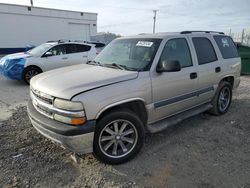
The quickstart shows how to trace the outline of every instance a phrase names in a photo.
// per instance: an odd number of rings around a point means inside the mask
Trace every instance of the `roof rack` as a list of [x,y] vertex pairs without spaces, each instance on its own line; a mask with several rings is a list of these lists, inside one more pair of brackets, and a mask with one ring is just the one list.
[[56,40],[52,41],[51,39],[51,41],[47,41],[47,43],[58,42],[58,43],[73,42],[77,42],[81,43],[92,44],[96,46],[94,47],[103,47],[107,46],[103,43],[99,42],[86,41],[82,40],[65,40],[59,39],[61,40]]
[[179,33],[182,34],[189,34],[199,32],[208,33],[212,33],[225,34],[223,32],[213,31],[183,31]]
[[94,42],[90,41],[76,40],[71,42],[81,42],[89,44],[94,44],[96,48],[97,47],[105,47],[106,45],[104,43],[100,42],[96,42],[92,41]]
[[67,42],[72,42],[69,40],[59,39],[61,40],[55,40],[47,41],[47,43],[54,42],[62,43]]
[[137,35],[146,35],[150,33],[148,33],[140,33]]

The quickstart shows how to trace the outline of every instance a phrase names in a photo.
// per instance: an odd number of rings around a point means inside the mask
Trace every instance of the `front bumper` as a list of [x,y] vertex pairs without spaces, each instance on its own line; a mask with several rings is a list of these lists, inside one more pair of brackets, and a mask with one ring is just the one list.
[[37,112],[32,103],[32,101],[28,101],[28,114],[31,122],[34,128],[43,135],[48,138],[58,143],[72,151],[78,153],[82,154],[85,153],[91,153],[93,150],[93,144],[95,125],[95,120],[89,121],[85,124],[81,126],[77,126],[67,125],[46,117],[38,112]]

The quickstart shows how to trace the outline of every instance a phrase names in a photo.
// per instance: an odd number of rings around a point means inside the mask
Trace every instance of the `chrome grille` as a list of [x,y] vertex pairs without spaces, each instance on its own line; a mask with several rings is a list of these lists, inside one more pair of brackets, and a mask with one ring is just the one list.
[[53,118],[53,97],[49,95],[43,93],[37,90],[31,89],[31,92],[30,92],[33,104],[37,111],[46,116],[50,118]]
[[53,102],[53,97],[50,96],[46,94],[42,93],[41,92],[37,90],[31,89],[32,92],[34,96],[43,102],[48,103],[46,104],[51,104],[52,106]]
[[38,110],[39,111],[46,115],[50,117],[54,114],[53,113],[47,109],[42,107],[43,106],[37,105],[36,106]]
[[34,108],[40,113],[52,119],[53,119],[54,114],[58,114],[63,116],[72,117],[81,117],[85,116],[85,112],[83,111],[71,111],[57,108],[53,106],[53,102],[55,97],[53,97],[47,94],[41,92],[37,90],[31,89],[30,92],[30,94]]

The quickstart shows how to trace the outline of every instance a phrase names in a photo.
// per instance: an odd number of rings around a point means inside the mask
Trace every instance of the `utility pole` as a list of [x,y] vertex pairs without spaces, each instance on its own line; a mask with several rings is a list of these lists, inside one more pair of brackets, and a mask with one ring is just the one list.
[[158,10],[153,10],[154,15],[153,20],[154,20],[153,25],[153,35],[155,32],[155,28],[156,18],[156,14]]
[[244,39],[244,29],[242,31],[241,42],[243,45]]
[[32,7],[33,5],[33,0],[30,0],[30,3]]

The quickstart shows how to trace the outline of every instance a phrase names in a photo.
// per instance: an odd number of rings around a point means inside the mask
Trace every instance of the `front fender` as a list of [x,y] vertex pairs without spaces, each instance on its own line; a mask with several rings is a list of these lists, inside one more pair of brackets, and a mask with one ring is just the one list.
[[23,71],[25,66],[26,59],[24,58],[20,58],[16,59],[6,59],[4,64],[1,67],[1,74],[2,74],[6,77],[10,79],[18,80],[22,80]]
[[102,113],[109,109],[114,107],[117,106],[130,102],[136,101],[140,101],[144,103],[145,105],[145,100],[141,98],[132,98],[128,99],[122,100],[118,102],[116,102],[114,103],[106,106],[101,109],[97,114],[95,118],[96,119],[98,119]]

